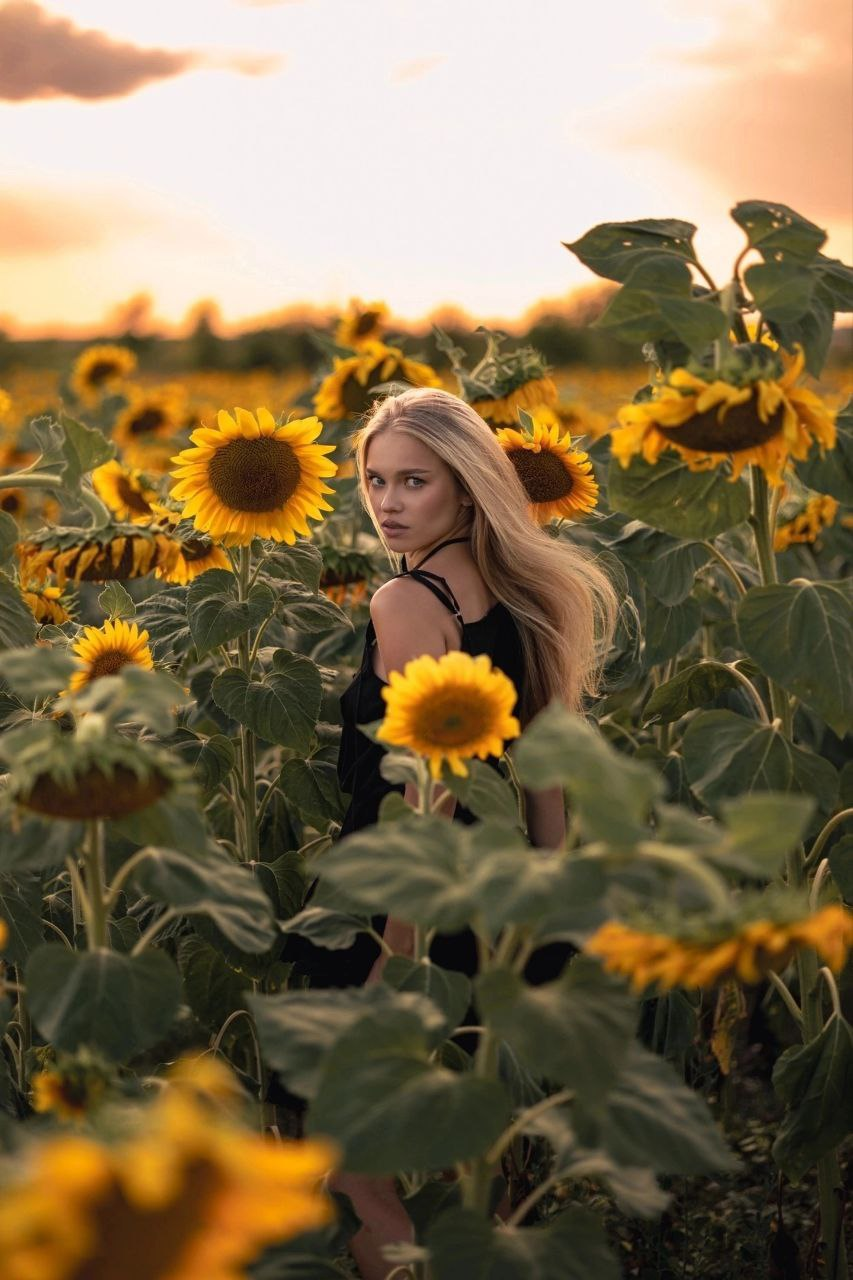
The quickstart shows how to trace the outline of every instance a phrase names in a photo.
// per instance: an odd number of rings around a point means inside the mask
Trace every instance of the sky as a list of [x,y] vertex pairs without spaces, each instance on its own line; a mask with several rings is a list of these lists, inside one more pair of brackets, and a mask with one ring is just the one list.
[[179,326],[199,299],[214,299],[230,327],[301,303],[341,309],[351,297],[386,300],[397,319],[415,321],[442,304],[455,304],[483,320],[516,317],[542,298],[558,298],[595,279],[563,246],[599,222],[674,215],[698,224],[697,250],[714,275],[725,275],[743,240],[727,212],[738,199],[757,198],[786,202],[829,231],[826,253],[850,261],[853,256],[853,10],[846,0],[596,0],[101,0],[0,0],[0,329],[23,334],[94,331],[134,296],[149,295],[156,326]]

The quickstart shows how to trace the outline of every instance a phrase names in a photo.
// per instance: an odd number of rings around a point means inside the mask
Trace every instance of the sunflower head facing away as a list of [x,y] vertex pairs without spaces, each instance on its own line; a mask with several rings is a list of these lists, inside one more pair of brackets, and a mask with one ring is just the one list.
[[793,544],[798,543],[811,544],[817,541],[822,531],[834,523],[839,509],[839,503],[832,495],[816,494],[809,498],[804,507],[790,519],[778,525],[774,533],[774,550],[778,552],[786,550]]
[[116,524],[94,534],[89,530],[56,528],[39,531],[17,546],[22,581],[44,583],[49,574],[53,574],[60,589],[69,581],[125,581],[174,564],[178,556],[178,545],[173,539],[159,529],[126,524]]
[[834,414],[816,394],[795,384],[805,365],[801,348],[791,357],[760,344],[744,344],[716,376],[713,370],[675,369],[649,399],[623,407],[618,414],[619,426],[611,436],[612,453],[625,468],[636,453],[653,465],[665,449],[672,448],[680,454],[691,470],[704,470],[730,459],[734,481],[748,464],[760,465],[771,485],[779,485],[789,458],[804,460],[814,439],[824,448],[834,448],[836,438]]
[[119,520],[145,524],[151,520],[153,513],[152,503],[157,497],[156,491],[144,482],[139,471],[125,467],[116,460],[111,460],[92,471],[92,483],[95,491]]
[[71,620],[70,602],[64,598],[59,587],[47,585],[38,587],[33,584],[25,587],[22,584],[22,597],[40,625],[51,624],[59,626]]
[[545,524],[555,518],[581,519],[596,506],[598,495],[598,486],[593,474],[591,461],[586,453],[573,448],[570,433],[562,433],[558,425],[548,425],[525,414],[523,430],[500,428],[496,434],[497,440],[513,464],[531,503],[531,513],[538,523]]
[[411,386],[439,387],[442,381],[430,366],[409,358],[398,348],[388,346],[378,340],[365,341],[358,353],[350,357],[335,357],[333,371],[322,382],[314,400],[315,409],[318,415],[333,422],[359,416],[366,412],[375,398],[369,390],[374,386],[396,380]]
[[117,391],[136,367],[136,356],[127,348],[106,344],[92,346],[85,349],[75,362],[70,379],[71,389],[80,401],[86,404],[94,404],[107,392]]
[[88,626],[83,629],[83,634],[72,647],[72,652],[85,663],[85,668],[73,673],[68,690],[72,693],[77,692],[103,676],[114,675],[127,665],[135,665],[148,670],[153,669],[153,659],[147,643],[149,636],[147,631],[140,632],[137,624],[119,620],[107,620],[101,628]]
[[278,425],[266,408],[259,408],[255,414],[237,407],[233,416],[222,409],[217,415],[217,429],[203,427],[191,433],[192,446],[174,458],[172,498],[183,502],[182,518],[194,520],[196,530],[232,545],[248,545],[255,536],[293,544],[297,534],[310,535],[307,519],[323,520],[323,512],[333,510],[322,496],[334,491],[321,478],[334,476],[337,467],[325,456],[334,451],[334,446],[315,443],[323,428],[315,416]]
[[362,552],[356,550],[331,546],[322,547],[323,566],[319,586],[328,598],[341,607],[346,603],[353,606],[364,600],[367,594],[368,583],[373,575],[374,569],[371,558]]
[[454,774],[465,777],[469,771],[463,761],[472,757],[484,758],[502,755],[505,740],[518,736],[521,724],[512,714],[517,698],[515,687],[508,677],[493,667],[487,655],[472,656],[456,649],[436,658],[426,655],[408,662],[402,672],[392,671],[382,693],[386,706],[386,715],[377,733],[378,739],[391,745],[408,748],[429,761],[431,776],[438,780],[445,761]]
[[353,299],[345,316],[341,319],[336,332],[336,342],[340,345],[357,350],[366,343],[378,339],[388,314],[388,307],[384,302],[378,301],[363,305],[358,299]]
[[518,422],[518,409],[529,411],[556,407],[558,396],[556,385],[549,375],[548,367],[541,353],[528,345],[507,351],[502,348],[508,336],[504,333],[483,328],[486,339],[486,352],[470,372],[463,364],[465,352],[452,344],[448,336],[438,332],[437,343],[448,357],[459,382],[462,396],[493,429],[506,425],[513,426]]

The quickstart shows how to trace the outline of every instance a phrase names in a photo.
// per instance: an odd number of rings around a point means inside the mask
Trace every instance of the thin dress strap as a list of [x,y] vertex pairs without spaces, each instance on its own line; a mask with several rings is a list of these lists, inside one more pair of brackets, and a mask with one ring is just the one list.
[[[403,569],[395,577],[409,576],[420,582],[451,611],[461,628],[464,624],[461,609],[452,590],[446,580],[441,576],[422,569],[420,565],[412,569],[408,569],[405,556],[402,557]],[[455,538],[448,539],[434,547],[422,561],[421,565],[446,546],[455,543],[469,543],[469,538]]]

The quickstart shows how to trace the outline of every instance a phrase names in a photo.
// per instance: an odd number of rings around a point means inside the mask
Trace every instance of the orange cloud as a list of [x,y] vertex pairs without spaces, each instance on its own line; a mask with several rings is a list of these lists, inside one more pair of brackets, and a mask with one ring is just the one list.
[[65,96],[87,101],[125,96],[152,82],[174,77],[203,65],[224,66],[248,75],[265,74],[279,65],[279,60],[261,55],[210,59],[203,52],[144,49],[112,38],[101,31],[77,28],[71,20],[45,12],[34,0],[10,0],[0,10],[0,99],[11,101],[39,100]]

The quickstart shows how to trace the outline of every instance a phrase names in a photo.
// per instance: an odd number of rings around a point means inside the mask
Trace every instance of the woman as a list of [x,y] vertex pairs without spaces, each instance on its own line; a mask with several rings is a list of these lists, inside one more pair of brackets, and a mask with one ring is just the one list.
[[[390,558],[403,568],[373,595],[361,668],[341,699],[343,723],[339,769],[342,788],[352,796],[341,830],[342,836],[376,822],[382,797],[395,788],[378,771],[384,750],[361,734],[356,726],[384,717],[381,690],[391,672],[424,653],[438,657],[452,649],[486,655],[512,680],[519,694],[515,713],[523,725],[555,697],[575,711],[593,691],[615,622],[616,598],[608,579],[588,553],[550,537],[530,519],[527,496],[514,468],[489,427],[466,402],[440,389],[416,388],[377,403],[357,436],[356,463],[363,500]],[[341,1174],[335,1185],[350,1196],[364,1225],[351,1243],[364,1280],[385,1276],[388,1267],[381,1257],[381,1244],[411,1238],[411,1224],[397,1196],[393,1180]],[[365,934],[347,952],[314,952],[318,966],[308,965],[315,985],[345,985],[379,980],[386,955]],[[554,848],[566,836],[562,791],[554,789],[526,794],[527,831],[534,846]],[[444,967],[476,972],[476,955],[470,934],[434,940],[431,957]],[[411,954],[414,930],[404,921],[388,918],[383,933],[393,953]],[[472,822],[474,817],[447,793],[442,812],[457,821]],[[540,957],[539,981],[553,967],[543,947]],[[404,791],[413,806],[418,799],[410,783]]]

